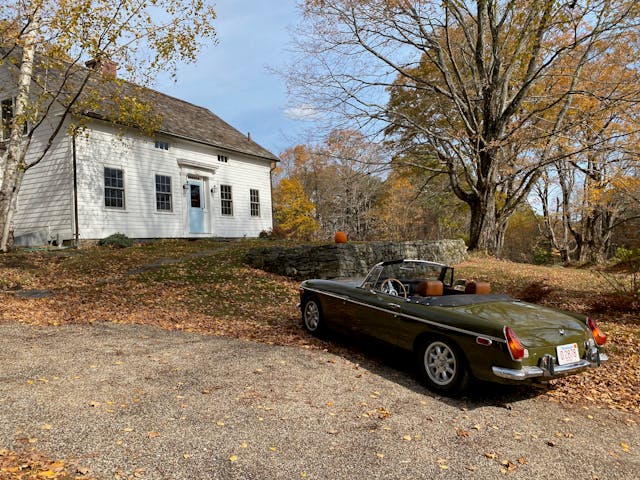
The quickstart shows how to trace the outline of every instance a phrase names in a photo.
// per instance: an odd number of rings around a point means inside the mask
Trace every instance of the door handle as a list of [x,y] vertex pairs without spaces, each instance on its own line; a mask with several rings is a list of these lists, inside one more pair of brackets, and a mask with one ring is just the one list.
[[387,306],[393,309],[394,310],[400,310],[401,308],[398,304],[392,303],[387,303]]

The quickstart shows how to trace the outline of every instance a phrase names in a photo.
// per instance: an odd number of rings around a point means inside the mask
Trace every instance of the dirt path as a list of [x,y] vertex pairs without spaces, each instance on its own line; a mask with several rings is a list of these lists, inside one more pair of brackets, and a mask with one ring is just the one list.
[[35,327],[9,322],[0,326],[0,449],[36,448],[52,457],[70,459],[100,478],[205,479],[313,479],[503,478],[636,479],[640,468],[640,417],[606,409],[566,408],[535,395],[535,390],[478,392],[471,399],[453,400],[433,396],[402,370],[367,362],[360,365],[348,358],[326,352],[161,330],[152,327],[103,323],[83,326]]

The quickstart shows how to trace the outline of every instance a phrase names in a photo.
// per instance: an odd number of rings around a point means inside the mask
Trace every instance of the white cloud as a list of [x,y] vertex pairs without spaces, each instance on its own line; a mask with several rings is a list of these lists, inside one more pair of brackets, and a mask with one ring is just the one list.
[[287,118],[295,120],[310,120],[319,119],[320,113],[313,105],[309,104],[303,104],[295,106],[285,109],[284,113]]

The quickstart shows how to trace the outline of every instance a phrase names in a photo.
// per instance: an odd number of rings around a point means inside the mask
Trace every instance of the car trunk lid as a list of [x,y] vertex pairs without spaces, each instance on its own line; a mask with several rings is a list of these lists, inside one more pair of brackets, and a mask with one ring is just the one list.
[[586,339],[587,327],[574,317],[552,309],[515,300],[511,301],[501,301],[477,303],[454,307],[457,312],[484,320],[497,328],[505,326],[511,327],[521,340],[525,347],[535,347],[564,344],[576,342],[581,343]]

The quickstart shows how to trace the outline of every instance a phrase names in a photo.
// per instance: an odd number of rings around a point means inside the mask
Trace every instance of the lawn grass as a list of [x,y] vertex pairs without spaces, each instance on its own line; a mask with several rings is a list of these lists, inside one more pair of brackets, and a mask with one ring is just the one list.
[[[246,252],[251,246],[264,245],[266,241],[252,240],[224,242],[213,240],[162,240],[125,249],[94,247],[78,250],[26,251],[0,255],[0,321],[17,321],[39,325],[57,325],[103,321],[146,324],[164,328],[240,338],[273,344],[333,349],[332,345],[309,336],[301,327],[298,303],[298,283],[277,275],[250,268],[241,262]],[[637,313],[600,311],[594,315],[594,305],[613,292],[613,286],[594,270],[520,264],[479,256],[473,256],[456,266],[456,277],[491,281],[493,290],[558,308],[592,315],[609,335],[607,349],[612,359],[605,367],[553,382],[545,394],[552,400],[575,403],[585,402],[598,406],[640,412],[640,320]],[[20,293],[26,290],[44,291],[43,298],[21,298]]]

